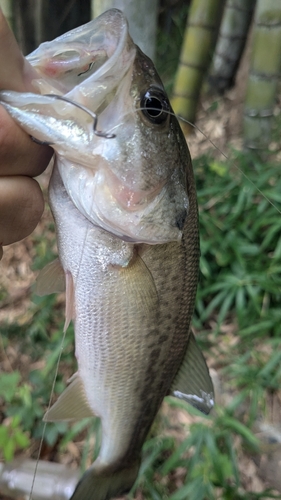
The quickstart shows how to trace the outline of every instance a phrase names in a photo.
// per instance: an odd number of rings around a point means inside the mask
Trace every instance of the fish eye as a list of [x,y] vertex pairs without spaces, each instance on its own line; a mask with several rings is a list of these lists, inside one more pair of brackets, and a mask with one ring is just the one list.
[[149,88],[143,96],[141,100],[141,110],[145,116],[152,123],[157,124],[161,124],[165,122],[169,117],[170,108],[168,99],[165,94],[159,89],[153,88]]

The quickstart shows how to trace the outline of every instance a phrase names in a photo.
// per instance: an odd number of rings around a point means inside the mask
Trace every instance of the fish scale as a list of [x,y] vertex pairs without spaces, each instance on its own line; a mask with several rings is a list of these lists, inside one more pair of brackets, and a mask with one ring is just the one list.
[[[133,410],[138,416],[142,401],[136,402],[133,396],[145,377],[148,369],[146,365],[150,352],[150,346],[147,342],[146,334],[154,334],[157,327],[157,295],[153,293],[151,306],[147,303],[146,314],[138,306],[138,298],[142,293],[142,287],[132,290],[134,295],[119,293],[122,288],[122,274],[131,272],[126,269],[117,270],[110,263],[108,268],[104,269],[104,254],[99,260],[99,229],[91,227],[87,220],[82,221],[78,211],[75,221],[76,210],[69,219],[69,209],[66,201],[57,199],[67,195],[55,180],[55,194],[53,190],[54,179],[50,189],[50,199],[54,216],[60,218],[60,228],[65,238],[58,241],[61,258],[66,268],[72,273],[75,291],[75,317],[76,354],[78,361],[83,358],[83,364],[79,370],[79,374],[84,383],[89,402],[94,412],[102,418],[103,425],[106,429],[106,441],[102,444],[101,455],[103,457],[103,446],[110,458],[118,456],[118,448],[124,455],[125,437],[133,433],[134,423],[132,419]],[[75,244],[77,235],[75,228],[83,223],[88,230],[87,237],[87,246],[81,246],[81,253],[69,256],[68,247]],[[131,415],[130,426],[123,424],[127,419],[128,411]],[[87,293],[89,281],[91,285],[91,296]],[[119,389],[123,387],[121,397],[117,397]],[[103,234],[103,250],[107,234]],[[112,261],[117,260],[113,250]],[[112,238],[108,235],[108,248]],[[103,461],[108,461],[106,455]],[[99,314],[102,308],[103,315]],[[91,371],[91,377],[87,376]],[[118,427],[114,424],[118,421]]]
[[[213,388],[206,364],[190,329],[199,271],[199,243],[196,192],[189,151],[160,79],[152,63],[134,44],[129,35],[126,19],[120,11],[112,9],[90,23],[39,47],[28,59],[39,74],[34,86],[41,91],[55,92],[56,97],[28,93],[0,92],[0,100],[10,114],[27,132],[38,140],[51,143],[56,155],[49,190],[49,197],[57,232],[59,259],[48,265],[38,278],[40,293],[60,291],[64,281],[66,289],[66,328],[73,319],[78,372],[72,376],[66,389],[45,415],[45,421],[74,420],[95,415],[101,417],[102,431],[101,448],[97,459],[84,475],[73,493],[72,500],[108,500],[130,489],[136,480],[141,459],[142,446],[164,397],[169,394],[182,398],[207,414],[213,406]],[[89,116],[79,104],[98,114],[98,131],[90,127]],[[99,65],[90,64],[97,54],[103,54]],[[58,101],[62,92],[64,97],[75,101]],[[55,75],[49,69],[56,68]]]

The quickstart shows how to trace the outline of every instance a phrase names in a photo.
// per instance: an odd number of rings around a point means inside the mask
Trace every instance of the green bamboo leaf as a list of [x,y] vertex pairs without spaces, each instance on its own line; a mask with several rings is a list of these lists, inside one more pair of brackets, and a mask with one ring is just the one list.
[[260,330],[263,334],[263,331],[267,331],[268,327],[271,326],[271,322],[267,321],[257,324],[253,324],[240,330],[239,331],[239,335],[242,337],[251,337],[252,335],[256,335]]
[[233,445],[233,441],[230,435],[227,435],[225,438],[229,455],[231,462],[232,468],[232,472],[234,476],[235,482],[238,487],[240,486],[240,477],[238,463],[236,454],[235,449]]
[[211,314],[218,305],[223,301],[226,296],[228,292],[227,290],[223,290],[213,298],[210,302],[205,310],[205,312],[202,316],[202,321],[206,320]]
[[276,235],[280,235],[280,220],[279,220],[267,230],[266,235],[260,247],[261,252],[262,251],[266,249],[271,244],[273,239]]
[[246,204],[248,194],[246,191],[245,187],[243,187],[240,191],[238,197],[236,205],[233,207],[232,220],[233,218],[235,219],[243,212],[245,204]]
[[225,416],[224,416],[222,420],[222,424],[225,428],[229,428],[230,429],[241,436],[242,437],[250,444],[255,447],[257,447],[259,443],[259,441],[255,435],[243,424],[237,420],[233,418]]
[[205,499],[211,500],[215,499],[213,487],[209,484],[205,484],[202,477],[198,477],[190,482],[190,484],[185,485],[176,492],[170,496],[170,500],[207,500]]
[[248,391],[247,389],[245,390],[238,391],[240,392],[234,396],[230,403],[226,406],[227,413],[232,413],[242,405],[245,401],[245,400],[248,396]]
[[244,287],[240,287],[239,289],[238,287],[237,293],[235,299],[236,310],[238,315],[244,314],[246,302],[245,291]]
[[221,306],[218,317],[218,323],[220,323],[224,320],[232,305],[234,303],[236,292],[234,289],[233,291],[229,292],[227,296],[225,298]]
[[252,303],[257,313],[260,314],[260,304],[259,291],[258,287],[254,287],[254,286],[250,284],[246,284],[246,289],[250,298],[252,299]]
[[[144,474],[150,469],[157,458],[164,452],[173,448],[173,440],[170,438],[159,439],[158,437],[145,443],[144,450],[144,458],[141,464],[140,475]],[[145,455],[149,446],[150,454]]]
[[269,360],[265,365],[263,369],[259,372],[259,376],[262,377],[268,377],[276,367],[276,366],[280,364],[281,358],[281,350],[278,351],[272,354],[271,358]]
[[74,438],[88,427],[92,419],[90,418],[86,418],[72,425],[71,429],[65,433],[65,434],[60,444],[61,449],[64,449],[65,447],[69,442],[74,440]]
[[[281,238],[279,239],[274,251],[274,259],[279,260],[281,259]],[[273,273],[277,273],[276,274],[280,272],[279,270],[277,271],[273,270]]]
[[180,459],[182,455],[190,446],[190,439],[189,437],[183,441],[176,449],[172,454],[165,462],[162,466],[160,470],[161,474],[164,476],[168,474],[178,466],[179,466]]

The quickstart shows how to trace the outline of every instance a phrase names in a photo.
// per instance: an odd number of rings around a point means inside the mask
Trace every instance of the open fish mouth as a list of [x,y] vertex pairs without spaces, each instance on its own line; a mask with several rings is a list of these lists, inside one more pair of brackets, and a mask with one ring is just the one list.
[[105,26],[102,20],[96,19],[84,26],[82,31],[79,27],[51,41],[42,43],[37,49],[27,56],[27,59],[41,77],[34,82],[41,94],[55,91],[55,93],[67,94],[70,99],[77,100],[77,95],[81,98],[91,95],[91,102],[90,109],[94,111],[108,91],[113,89],[120,78],[122,79],[129,67],[134,56],[135,50],[133,42],[128,39],[128,27],[125,19],[122,15],[117,15],[117,11],[112,11],[108,16],[108,21]]

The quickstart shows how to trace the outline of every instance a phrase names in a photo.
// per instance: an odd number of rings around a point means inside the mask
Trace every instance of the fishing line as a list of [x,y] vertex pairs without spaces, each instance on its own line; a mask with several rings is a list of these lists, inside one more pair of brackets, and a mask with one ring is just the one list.
[[[202,134],[205,139],[228,161],[230,161],[235,167],[254,188],[261,194],[264,199],[276,209],[279,214],[281,214],[281,210],[272,202],[250,178],[237,164],[236,162],[230,159],[198,126],[178,115],[163,108],[161,112],[168,114],[186,123]],[[112,139],[116,137],[116,134],[107,132],[98,131],[97,128],[98,119],[97,115],[86,107],[81,104],[62,96],[55,94],[44,94],[48,97],[51,97],[55,99],[63,101],[73,105],[90,115],[93,120],[93,131],[96,136],[103,137],[107,139]],[[145,111],[150,110],[159,113],[159,108],[149,106],[136,109],[133,112]],[[122,116],[125,117],[131,113],[129,112]],[[113,129],[120,126],[118,123]],[[48,145],[52,145],[52,143],[48,143]]]
[[[78,103],[66,98],[62,96],[50,94],[49,97],[64,101],[75,106],[84,111],[92,117],[93,121],[93,131],[95,135],[101,137],[105,139],[112,139],[116,137],[115,134],[107,133],[102,132],[97,130],[97,125],[98,119],[97,115],[82,105]],[[65,338],[67,329],[64,329],[62,338],[61,343],[60,352],[56,363],[56,367],[48,405],[47,410],[48,412],[50,410],[54,392],[55,385],[59,369],[60,362],[62,354],[64,347]],[[32,500],[32,496],[34,488],[40,457],[46,431],[46,427],[48,422],[44,422],[44,424],[41,437],[36,461],[30,493],[29,500]],[[78,271],[76,279],[80,278],[79,277],[80,271],[89,230],[89,228],[87,227],[83,241],[81,246],[82,250],[79,261],[78,266]],[[94,199],[93,198],[92,207],[94,203]],[[55,150],[53,154],[56,154]]]
[[[202,134],[205,139],[229,162],[241,173],[244,177],[261,195],[280,215],[281,211],[268,197],[250,178],[237,164],[234,160],[230,159],[206,134],[196,125],[180,116],[172,112],[165,110],[162,111],[172,116],[173,116],[177,119],[182,121],[186,123]],[[135,112],[146,110],[148,109],[152,111],[159,111],[159,108],[147,107],[145,108],[138,108]],[[186,141],[188,145],[188,141],[186,140]]]
[[[98,119],[97,115],[86,107],[82,105],[63,96],[55,94],[45,94],[46,97],[49,97],[66,102],[80,109],[90,115],[93,120],[93,131],[96,136],[101,137],[107,139],[112,139],[116,137],[116,135],[111,133],[105,133],[101,131],[97,130]],[[66,334],[67,329],[64,329],[62,338],[60,351],[57,362],[50,396],[47,411],[51,408],[51,403],[53,398],[55,385],[59,369],[60,362],[64,345]],[[44,422],[41,439],[40,442],[35,466],[29,499],[32,500],[32,496],[38,468],[40,457],[45,435],[46,430],[47,422]],[[82,243],[82,250],[78,267],[78,271],[77,278],[78,280],[81,265],[84,253],[85,246],[88,234],[88,228],[87,228],[84,239]],[[46,143],[36,140],[36,138],[32,137],[32,141],[38,142],[52,146],[53,143],[48,142]]]
[[209,137],[200,129],[197,125],[193,124],[179,115],[178,116],[173,113],[170,114],[174,116],[180,120],[188,124],[201,133],[210,143],[220,154],[236,168],[253,187],[261,194],[264,199],[276,209],[279,214],[281,214],[281,210],[268,198],[268,196],[263,193],[258,187],[236,163],[235,161],[230,159]]
[[[222,151],[199,127],[180,116],[175,115],[172,111],[162,110],[166,113],[188,124],[200,133],[224,158],[234,166],[255,189],[259,192],[261,196],[277,210],[277,212],[281,214],[281,210],[263,193],[241,168]],[[118,134],[114,133],[122,123],[121,121],[109,131],[105,133],[97,130],[98,116],[86,107],[65,97],[53,94],[49,94],[48,97],[52,97],[55,99],[61,100],[73,105],[89,114],[93,120],[93,131],[96,136],[102,137],[105,139],[114,139]],[[47,411],[50,409],[57,377],[66,335],[66,330],[64,330],[62,339],[60,351],[56,365],[55,373],[48,406]],[[32,500],[32,496],[42,448],[46,429],[47,422],[44,422],[44,425],[39,447],[38,453],[29,500]],[[77,279],[78,279],[82,262],[89,229],[87,227],[82,245],[82,250],[79,261]],[[148,110],[159,112],[159,108],[154,108],[149,106],[149,107],[136,109],[123,115],[123,119],[132,113]]]
[[[31,488],[28,500],[32,500],[32,496],[34,488],[39,462],[45,435],[46,427],[48,422],[44,421],[43,429],[42,432],[42,436],[40,440],[35,467],[32,480]],[[51,390],[47,411],[49,411],[54,393],[55,385],[57,377],[61,358],[64,347],[64,343],[66,334],[66,329],[63,333],[63,336],[61,342],[60,350],[58,358],[56,365],[54,377]]]
[[[97,130],[97,126],[98,118],[96,114],[85,106],[75,101],[69,99],[63,96],[55,94],[44,94],[44,96],[49,97],[66,102],[67,103],[71,104],[87,113],[89,115],[90,115],[93,120],[93,131],[96,136],[102,137],[107,139],[111,139],[116,137],[115,134],[104,133],[104,132]],[[47,143],[48,145],[52,145],[54,143]]]

